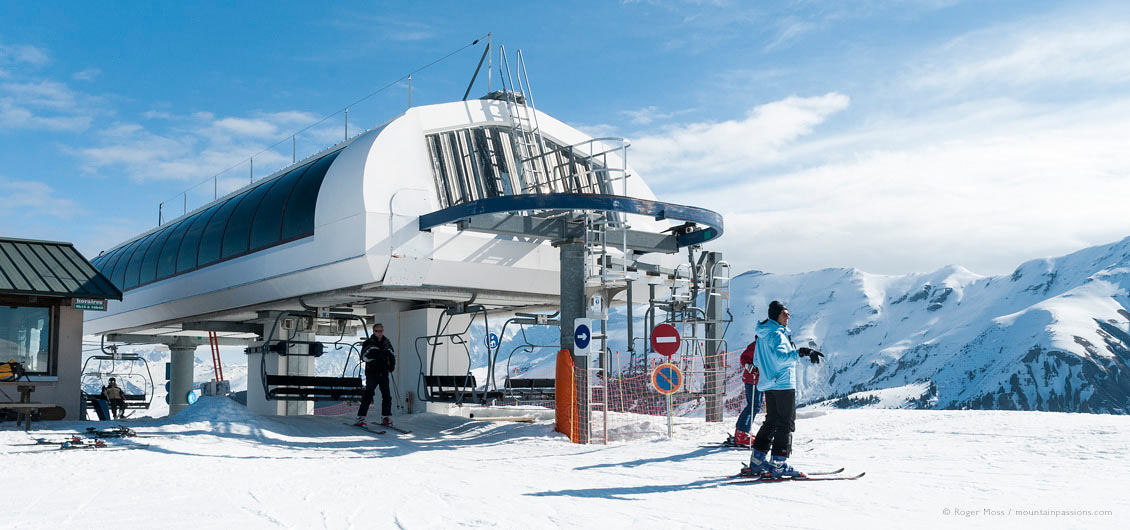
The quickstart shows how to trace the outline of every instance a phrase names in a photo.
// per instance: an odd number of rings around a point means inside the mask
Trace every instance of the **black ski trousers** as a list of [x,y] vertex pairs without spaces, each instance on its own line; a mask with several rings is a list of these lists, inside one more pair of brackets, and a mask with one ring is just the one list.
[[791,450],[792,434],[795,430],[796,402],[796,390],[769,390],[764,392],[766,417],[757,433],[753,448],[764,453],[769,453],[771,447],[773,456],[788,457]]
[[382,401],[381,406],[382,412],[382,416],[390,416],[391,412],[392,402],[390,390],[389,375],[387,371],[378,369],[377,362],[370,362],[366,364],[366,383],[364,392],[358,413],[358,415],[363,417],[367,415],[368,410],[373,401],[376,388],[380,388]]

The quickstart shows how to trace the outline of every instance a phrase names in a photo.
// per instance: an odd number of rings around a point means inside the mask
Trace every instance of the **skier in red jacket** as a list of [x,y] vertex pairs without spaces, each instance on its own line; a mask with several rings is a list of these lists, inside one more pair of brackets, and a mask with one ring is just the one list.
[[741,374],[745,395],[745,405],[737,420],[736,430],[733,436],[733,443],[744,446],[751,446],[754,438],[750,434],[753,419],[761,407],[762,395],[756,388],[759,377],[759,372],[753,361],[756,343],[756,337],[754,342],[750,343],[740,356]]

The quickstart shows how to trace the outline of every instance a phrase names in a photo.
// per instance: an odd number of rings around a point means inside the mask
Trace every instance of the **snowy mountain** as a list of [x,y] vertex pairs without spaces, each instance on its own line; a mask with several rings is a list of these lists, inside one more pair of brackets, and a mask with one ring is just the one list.
[[1085,249],[1063,257],[1028,261],[1008,275],[985,277],[953,265],[931,273],[888,276],[870,274],[854,269],[831,269],[783,276],[750,270],[732,280],[732,305],[735,320],[727,336],[733,347],[751,342],[756,321],[764,319],[769,301],[779,299],[790,307],[794,343],[816,347],[828,355],[822,365],[801,364],[800,401],[841,407],[876,406],[914,408],[953,408],[1130,413],[1130,242],[1130,237],[1117,243]]

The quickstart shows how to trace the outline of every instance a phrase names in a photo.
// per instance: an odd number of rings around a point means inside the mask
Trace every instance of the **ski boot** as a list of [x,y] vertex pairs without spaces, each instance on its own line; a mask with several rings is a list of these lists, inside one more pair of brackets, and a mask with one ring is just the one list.
[[357,427],[366,428],[367,424],[365,417],[359,416],[358,416],[356,421],[353,425]]
[[752,445],[752,438],[749,433],[740,430],[736,430],[733,436],[732,441],[733,444],[736,445],[748,447]]
[[758,450],[753,450],[749,465],[743,467],[741,475],[746,476],[754,477],[767,475],[770,471],[771,465],[769,461],[769,456],[765,453]]
[[380,425],[385,426],[392,426],[393,424],[390,417],[388,416],[384,416],[380,424]]
[[787,457],[773,456],[768,465],[769,469],[766,475],[769,478],[779,479],[784,478],[803,478],[807,476],[804,473],[797,470],[787,463]]

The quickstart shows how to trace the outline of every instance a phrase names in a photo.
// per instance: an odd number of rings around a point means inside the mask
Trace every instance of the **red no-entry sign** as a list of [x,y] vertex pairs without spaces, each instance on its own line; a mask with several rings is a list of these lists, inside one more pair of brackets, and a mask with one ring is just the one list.
[[662,355],[671,356],[675,354],[680,348],[680,336],[677,329],[673,326],[669,324],[659,324],[653,329],[650,342],[653,350]]

